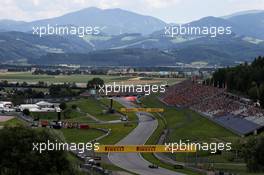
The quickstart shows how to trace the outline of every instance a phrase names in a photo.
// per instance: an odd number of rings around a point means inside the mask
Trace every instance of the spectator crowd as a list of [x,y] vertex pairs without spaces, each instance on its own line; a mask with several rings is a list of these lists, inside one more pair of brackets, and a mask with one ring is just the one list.
[[257,120],[259,124],[264,124],[264,110],[257,106],[253,102],[249,100],[231,93],[227,92],[225,88],[221,88],[210,86],[203,85],[193,81],[186,80],[182,82],[168,88],[162,99],[166,104],[173,106],[188,108],[192,109],[196,111],[204,114],[211,117],[218,117],[225,116],[229,115],[242,117],[252,121]]

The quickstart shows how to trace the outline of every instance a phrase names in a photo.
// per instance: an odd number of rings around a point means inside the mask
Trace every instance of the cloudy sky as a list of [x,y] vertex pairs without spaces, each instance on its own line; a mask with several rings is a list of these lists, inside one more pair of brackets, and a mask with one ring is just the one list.
[[146,15],[149,15],[157,17],[167,22],[172,22],[179,23],[188,22],[206,16],[221,16],[240,11],[258,9],[264,10],[264,0],[0,0],[0,19],[9,19],[30,21],[38,19],[42,19],[52,17],[59,16],[64,14],[70,12],[93,6],[101,8],[120,8]]

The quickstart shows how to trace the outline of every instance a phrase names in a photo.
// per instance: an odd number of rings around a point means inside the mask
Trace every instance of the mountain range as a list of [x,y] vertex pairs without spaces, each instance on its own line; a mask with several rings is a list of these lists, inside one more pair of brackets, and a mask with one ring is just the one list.
[[[264,11],[249,11],[241,12],[222,17],[215,17],[209,16],[183,25],[199,27],[208,26],[221,27],[232,26],[232,35],[212,38],[208,36],[176,36],[172,38],[164,35],[164,28],[171,25],[159,19],[149,16],[142,15],[120,9],[108,9],[104,10],[93,7],[70,13],[58,17],[30,22],[7,20],[0,20],[0,59],[1,63],[12,63],[25,62],[35,64],[48,64],[71,63],[91,65],[119,65],[130,65],[139,66],[143,63],[149,62],[151,66],[166,65],[173,65],[178,62],[187,63],[202,61],[209,64],[230,65],[242,61],[251,61],[255,56],[264,55]],[[103,29],[100,35],[88,35],[82,38],[75,36],[60,36],[52,35],[41,37],[32,34],[32,26],[45,26],[46,24],[64,26],[99,26]]]
[[79,11],[66,14],[62,16],[49,19],[39,20],[31,22],[26,22],[5,20],[0,23],[1,28],[12,30],[22,31],[24,32],[31,31],[33,26],[45,26],[48,24],[55,26],[55,25],[59,25],[63,26],[67,25],[82,26],[97,26],[102,28],[102,33],[105,33],[113,35],[117,35],[123,33],[136,33],[149,34],[164,27],[166,23],[154,17],[141,15],[131,12],[120,9],[105,9],[105,10],[93,7],[91,7]]

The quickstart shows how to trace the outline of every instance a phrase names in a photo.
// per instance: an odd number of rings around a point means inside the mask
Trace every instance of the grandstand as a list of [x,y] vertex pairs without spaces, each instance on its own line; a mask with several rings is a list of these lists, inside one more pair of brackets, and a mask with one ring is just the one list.
[[226,128],[227,128],[240,135],[246,135],[251,133],[256,132],[264,127],[264,110],[260,108],[255,106],[251,101],[228,92],[223,88],[219,88],[210,86],[206,86],[192,81],[187,80],[175,85],[168,88],[162,99],[163,102],[169,105],[179,107],[189,108],[193,110],[198,112],[204,116]]

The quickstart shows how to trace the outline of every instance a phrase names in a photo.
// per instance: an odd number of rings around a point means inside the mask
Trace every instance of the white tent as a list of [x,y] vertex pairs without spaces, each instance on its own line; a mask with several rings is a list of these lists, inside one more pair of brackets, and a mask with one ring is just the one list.
[[45,101],[41,101],[35,104],[42,108],[48,108],[54,106],[53,104]]
[[21,104],[19,107],[22,112],[24,109],[27,109],[31,112],[36,112],[41,111],[39,106],[35,104]]

